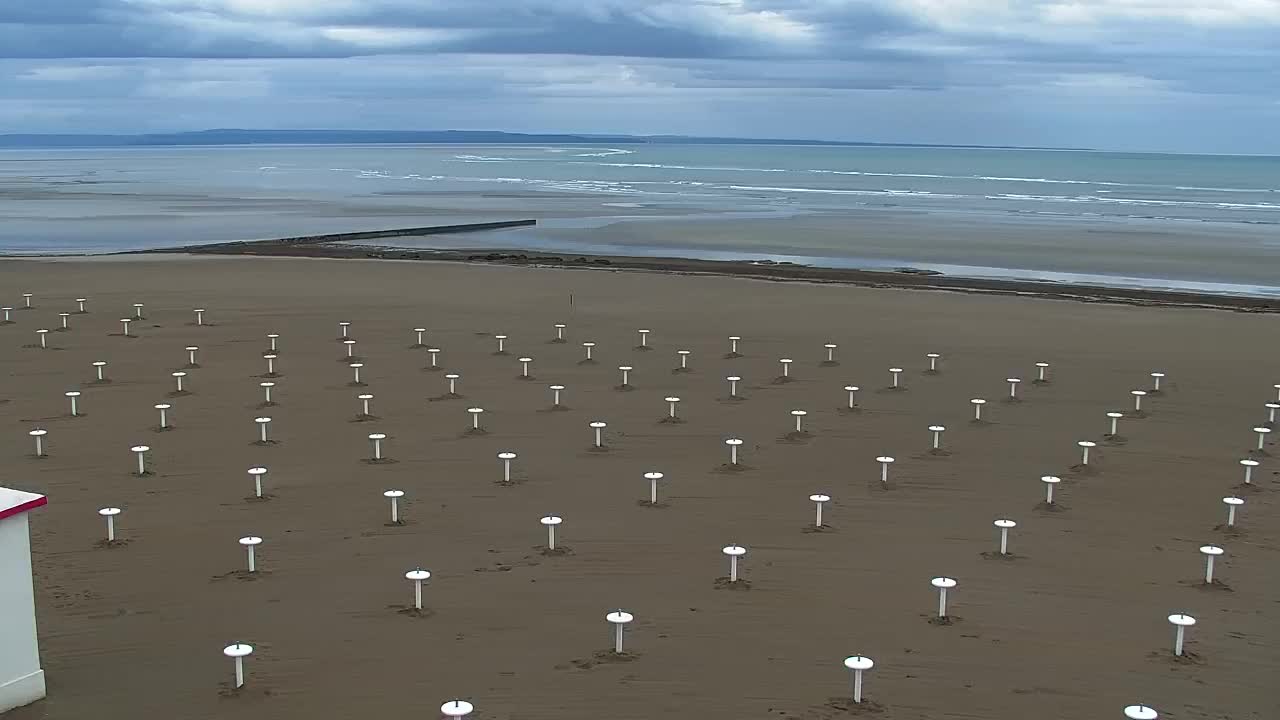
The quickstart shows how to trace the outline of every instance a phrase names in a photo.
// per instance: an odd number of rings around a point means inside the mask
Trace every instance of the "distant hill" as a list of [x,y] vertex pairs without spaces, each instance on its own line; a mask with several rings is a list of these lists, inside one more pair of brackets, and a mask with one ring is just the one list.
[[706,137],[665,135],[646,136],[579,134],[531,134],[496,131],[469,131],[453,130],[431,131],[344,130],[334,129],[298,130],[211,129],[191,132],[133,134],[0,134],[0,148],[70,148],[158,146],[212,146],[264,144],[279,145],[424,144],[591,144],[724,144],[834,146],[876,146],[1009,149],[1065,149],[1061,148],[1021,148],[1012,146],[953,145],[751,138]]

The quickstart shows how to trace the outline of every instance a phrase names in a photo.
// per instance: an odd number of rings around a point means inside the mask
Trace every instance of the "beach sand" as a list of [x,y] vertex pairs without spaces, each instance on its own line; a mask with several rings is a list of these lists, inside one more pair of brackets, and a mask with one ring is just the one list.
[[[31,291],[35,307],[0,329],[3,484],[49,495],[49,505],[31,514],[39,625],[49,698],[6,719],[435,717],[440,703],[459,696],[477,704],[476,718],[881,718],[903,720],[1121,717],[1121,706],[1145,701],[1170,719],[1269,719],[1277,716],[1277,459],[1263,457],[1252,488],[1237,487],[1279,375],[1272,315],[663,274],[326,259],[159,257],[126,261],[2,261],[6,304]],[[1165,371],[1164,392],[1144,399],[1149,418],[1121,420],[1122,445],[1102,444],[1109,410],[1127,410],[1153,370]],[[873,657],[860,711],[847,711],[849,654]],[[281,333],[273,408],[259,408],[268,332]],[[447,389],[410,330],[420,325],[465,399],[431,401]],[[609,610],[632,611],[625,663],[610,660]],[[350,321],[368,388],[352,388],[337,322]],[[234,693],[224,644],[252,643],[246,688]],[[731,541],[749,548],[741,569],[750,589],[719,589]],[[937,575],[956,577],[949,627],[932,624]],[[1174,661],[1169,613],[1195,615],[1185,661]],[[405,571],[427,567],[426,618],[401,612],[414,598]],[[1202,543],[1223,545],[1216,574],[1230,589],[1203,587]],[[543,555],[543,514],[563,516],[557,540],[573,552]],[[100,548],[105,526],[96,509],[116,504],[122,547]],[[34,329],[56,327],[77,296],[91,300],[41,351]],[[245,580],[241,535],[261,535],[258,576]],[[191,344],[201,347],[184,396],[168,398]],[[995,558],[997,517],[1014,518],[1010,559]],[[1224,533],[1224,495],[1244,496],[1239,533]],[[1039,509],[1045,474],[1061,475],[1058,513]],[[249,466],[267,465],[269,502],[252,501]],[[725,438],[737,435],[748,471],[725,472]],[[403,526],[388,526],[387,488],[404,489]],[[137,443],[151,445],[154,477],[132,477]],[[665,472],[659,508],[643,507],[649,470]],[[825,532],[811,532],[814,492],[829,493]],[[389,464],[370,465],[370,432],[386,432]],[[34,460],[27,429],[46,426],[49,458]],[[136,301],[147,304],[133,340],[117,334]],[[788,439],[792,409],[807,409],[808,440]],[[590,420],[606,420],[608,452],[591,452]],[[1084,439],[1099,441],[1088,474],[1074,470]],[[360,391],[372,393],[375,421],[354,423]],[[483,407],[487,435],[467,436],[470,406]],[[273,446],[255,446],[259,415],[272,416]],[[930,455],[928,425],[943,423],[945,456]],[[513,485],[502,486],[502,450],[518,452]],[[971,425],[971,397],[986,397],[988,425]],[[859,413],[842,413],[848,383],[861,385]],[[549,412],[551,383],[564,383],[566,412]],[[158,402],[171,402],[172,432],[156,432]],[[80,389],[82,418],[68,418],[64,390]],[[742,402],[726,401],[728,374],[742,375]],[[674,393],[685,424],[660,424]],[[890,366],[904,368],[905,391],[887,391]],[[742,358],[725,359],[729,335],[743,335]],[[791,383],[775,384],[782,356],[793,358]],[[1036,361],[1050,361],[1049,385],[1033,385]],[[631,392],[618,391],[619,365],[633,366]],[[678,348],[691,349],[689,374],[675,374]],[[876,455],[897,457],[884,488]],[[822,367],[826,342],[838,343],[836,367]],[[596,365],[580,365],[585,340],[595,341]],[[925,374],[927,352],[942,353],[938,375]],[[550,344],[556,322],[567,323],[567,344]],[[651,328],[648,352],[637,351],[637,328]],[[111,384],[89,383],[100,358]],[[1015,375],[1022,403],[1002,402]],[[536,381],[517,379],[526,352]],[[494,334],[507,334],[507,355],[495,355]],[[205,327],[194,326],[194,307],[208,308]]]

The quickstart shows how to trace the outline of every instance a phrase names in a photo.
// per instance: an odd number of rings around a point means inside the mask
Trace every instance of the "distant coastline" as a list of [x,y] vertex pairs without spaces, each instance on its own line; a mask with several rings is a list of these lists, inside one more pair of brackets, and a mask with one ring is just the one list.
[[124,134],[0,134],[0,148],[56,149],[61,148],[188,146],[275,145],[498,144],[570,144],[593,145],[606,144],[775,145],[853,147],[885,147],[1010,150],[1091,150],[1087,148],[900,143],[760,138],[741,138],[659,135],[534,134],[493,131],[426,130],[422,131],[347,130],[341,129],[291,130],[238,129],[212,129],[189,132]]

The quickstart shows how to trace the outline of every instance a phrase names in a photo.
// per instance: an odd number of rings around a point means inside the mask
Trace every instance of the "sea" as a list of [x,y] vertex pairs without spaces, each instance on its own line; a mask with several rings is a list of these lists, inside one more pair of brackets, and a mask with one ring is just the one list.
[[158,147],[0,150],[0,254],[93,254],[238,240],[525,218],[538,219],[535,229],[420,238],[404,243],[414,247],[473,247],[792,262],[833,267],[916,268],[977,277],[1008,277],[1280,296],[1280,157],[872,146],[630,144],[611,146],[422,145]]

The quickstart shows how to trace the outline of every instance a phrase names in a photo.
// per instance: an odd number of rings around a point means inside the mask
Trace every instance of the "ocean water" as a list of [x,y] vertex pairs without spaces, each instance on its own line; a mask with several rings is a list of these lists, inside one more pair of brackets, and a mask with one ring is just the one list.
[[1280,294],[1280,157],[1172,155],[1064,151],[720,145],[629,145],[617,147],[426,146],[267,146],[17,150],[0,152],[0,253],[89,253],[304,234],[530,217],[539,219],[538,229],[412,241],[476,247],[525,247],[566,252],[600,250],[638,254],[785,259],[836,266],[930,266],[957,274],[1038,277]]

